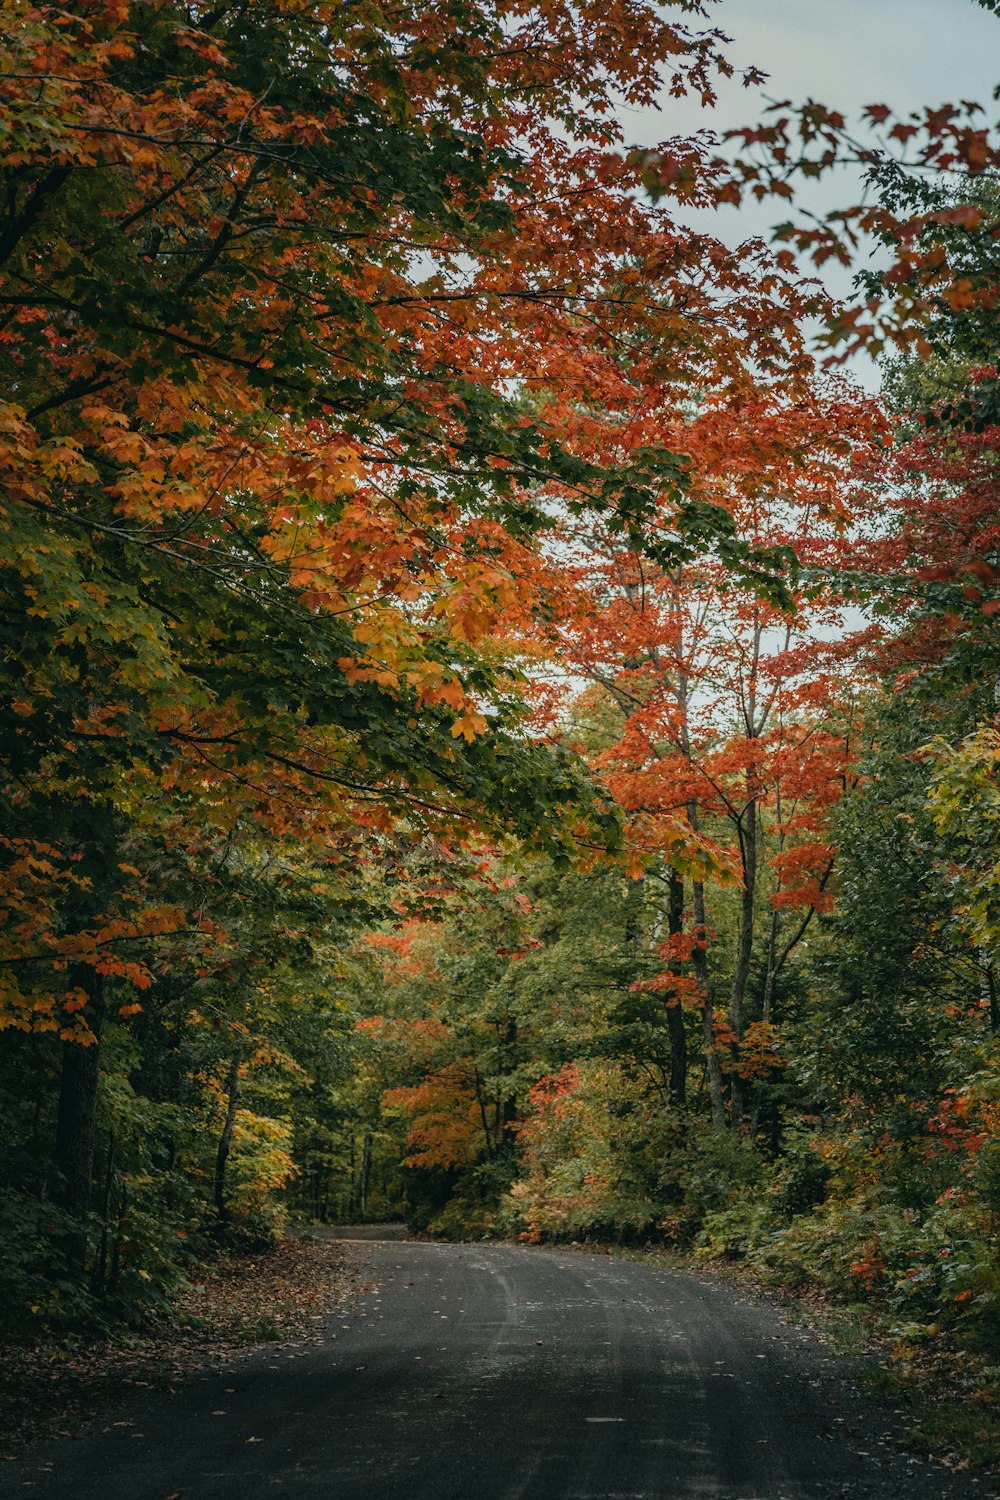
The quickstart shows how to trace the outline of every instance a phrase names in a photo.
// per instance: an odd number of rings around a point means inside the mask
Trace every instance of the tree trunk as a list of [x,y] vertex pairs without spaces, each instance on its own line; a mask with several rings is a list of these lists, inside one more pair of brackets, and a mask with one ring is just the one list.
[[[778,969],[777,945],[780,928],[779,913],[772,909],[770,920],[767,946],[766,967],[762,997],[761,1019],[763,1023],[770,1024],[772,1019],[774,993]],[[755,1089],[750,1115],[750,1133],[755,1139],[760,1129],[762,1100],[760,1087]]]
[[[501,1155],[511,1158],[515,1155],[517,1134],[518,1103],[516,1094],[512,1092],[505,1095],[502,1102],[499,1139]],[[518,1041],[518,1027],[514,1018],[508,1017],[504,1038],[504,1061],[508,1071],[513,1060],[513,1053]]]
[[125,1182],[121,1181],[119,1185],[119,1203],[115,1237],[112,1248],[110,1271],[108,1281],[109,1290],[117,1285],[121,1269],[121,1264],[123,1245],[123,1233],[128,1207],[128,1189]]
[[981,947],[977,953],[983,977],[982,994],[988,1009],[990,1035],[996,1035],[1000,1029],[1000,1005],[998,1001],[997,987],[993,965]]
[[637,878],[629,878],[626,891],[625,910],[624,943],[626,948],[633,951],[640,948],[643,935],[643,908],[646,880],[645,876],[640,874]]
[[66,1041],[63,1046],[56,1129],[55,1160],[57,1171],[56,1200],[75,1221],[66,1241],[67,1268],[74,1276],[83,1276],[86,1266],[88,1239],[87,1219],[91,1208],[101,1036],[104,1016],[104,979],[89,969],[82,970],[75,966],[70,972],[70,987],[90,990],[85,1017],[96,1040],[88,1046]]
[[104,1168],[104,1181],[101,1210],[101,1224],[100,1239],[97,1260],[93,1275],[93,1287],[98,1296],[103,1295],[106,1290],[111,1207],[114,1178],[114,1166],[116,1139],[113,1131],[109,1131],[107,1149]]
[[[738,1044],[742,1038],[745,1024],[744,1007],[753,951],[754,929],[754,910],[757,869],[757,799],[752,794],[745,809],[740,841],[743,870],[743,888],[741,898],[738,933],[737,956],[731,993],[730,1024]],[[745,1099],[745,1081],[735,1071],[732,1080],[732,1125],[737,1129],[743,1124]]]
[[[493,1158],[496,1153],[494,1141],[494,1133],[490,1126],[486,1100],[484,1092],[482,1076],[477,1066],[474,1072],[474,1088],[488,1157]],[[493,1112],[496,1116],[496,1108],[494,1107]]]
[[363,1222],[366,1218],[367,1214],[369,1179],[371,1163],[372,1135],[371,1130],[365,1130],[363,1137],[363,1142],[360,1172],[359,1197],[359,1205],[360,1217]]
[[[682,1006],[675,997],[667,1007],[667,1017],[670,1053],[669,1095],[672,1102],[682,1113],[686,1107],[687,1071],[688,1067],[687,1044]],[[667,917],[670,936],[680,936],[683,926],[684,891],[682,878],[672,869],[669,873]]]
[[714,1028],[714,1006],[709,977],[705,944],[707,928],[703,882],[697,881],[692,884],[694,921],[698,940],[693,947],[692,962],[702,999],[702,1033],[706,1070],[709,1086],[713,1127],[721,1131],[727,1127],[723,1094],[723,1081]]
[[238,1054],[231,1059],[227,1082],[227,1111],[216,1154],[214,1189],[214,1202],[216,1210],[220,1217],[226,1217],[226,1176],[236,1118],[241,1095],[240,1080],[240,1064]]
[[762,998],[762,1021],[769,1024],[772,1020],[774,995],[778,971],[777,943],[780,932],[780,919],[777,911],[772,911],[771,915],[767,951],[767,963]]

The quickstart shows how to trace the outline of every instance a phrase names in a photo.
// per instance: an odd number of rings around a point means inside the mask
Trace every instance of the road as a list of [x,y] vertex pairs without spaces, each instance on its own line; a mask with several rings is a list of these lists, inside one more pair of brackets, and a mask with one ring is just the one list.
[[714,1280],[603,1256],[532,1248],[367,1241],[345,1247],[363,1268],[367,1289],[338,1310],[320,1339],[263,1351],[222,1373],[202,1376],[173,1396],[162,1393],[76,1440],[53,1441],[3,1470],[0,1493],[56,1500],[370,1500],[788,1500],[962,1500],[991,1493],[989,1482],[904,1456],[886,1439],[896,1416],[848,1383],[844,1361],[829,1355],[812,1335],[785,1323],[776,1308]]

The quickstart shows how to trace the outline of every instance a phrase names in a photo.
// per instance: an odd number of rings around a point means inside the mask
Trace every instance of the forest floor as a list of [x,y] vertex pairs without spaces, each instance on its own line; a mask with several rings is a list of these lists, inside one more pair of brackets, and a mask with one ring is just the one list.
[[302,1344],[319,1336],[332,1308],[364,1285],[336,1242],[287,1239],[272,1251],[246,1255],[230,1255],[200,1264],[189,1288],[179,1295],[172,1310],[146,1332],[82,1344],[75,1348],[0,1346],[0,1461],[13,1460],[25,1445],[46,1437],[75,1437],[85,1422],[116,1410],[136,1392],[159,1390],[172,1392],[193,1375],[208,1370],[222,1370],[260,1345]]

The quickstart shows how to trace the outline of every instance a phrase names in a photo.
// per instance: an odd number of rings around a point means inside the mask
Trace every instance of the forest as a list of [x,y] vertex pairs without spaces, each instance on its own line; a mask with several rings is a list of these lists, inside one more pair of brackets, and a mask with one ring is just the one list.
[[[907,1345],[960,1347],[1000,1360],[1000,379],[1000,141],[987,98],[847,119],[835,99],[752,105],[770,59],[747,77],[747,128],[713,133],[712,102],[728,78],[727,2],[627,0],[82,0],[70,7],[17,3],[0,22],[0,642],[4,703],[0,726],[0,1298],[5,1339],[52,1344],[150,1324],[220,1249],[262,1251],[298,1224],[400,1219],[425,1237],[654,1246],[742,1264],[763,1281],[871,1307]],[[688,133],[636,150],[622,121],[666,92],[687,105]],[[773,209],[774,238],[736,244],[691,225],[755,202]],[[826,215],[799,212],[799,189],[850,165],[854,189]],[[878,359],[882,390],[865,390],[850,373],[859,352]],[[829,264],[849,268],[855,290],[837,301],[821,279]]]

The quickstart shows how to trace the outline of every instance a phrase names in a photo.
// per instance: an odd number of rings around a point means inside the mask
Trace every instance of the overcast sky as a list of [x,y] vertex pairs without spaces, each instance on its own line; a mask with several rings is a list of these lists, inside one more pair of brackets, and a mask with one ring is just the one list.
[[830,99],[846,109],[877,101],[908,108],[958,97],[986,99],[1000,80],[1000,19],[970,0],[721,0],[713,12],[715,23],[733,37],[731,56],[741,66],[757,63],[771,74],[770,92]]
[[[880,102],[905,110],[965,98],[988,105],[1000,79],[1000,19],[971,0],[717,0],[711,11],[711,22],[733,38],[727,53],[738,70],[755,64],[770,75],[763,91],[776,97],[817,98],[850,115],[866,104]],[[723,128],[745,122],[754,97],[735,82],[721,85],[719,107],[707,112],[665,96],[663,113],[626,110],[621,118],[637,143],[652,143],[661,135],[704,123],[717,123]]]
[[[764,94],[779,99],[817,99],[856,120],[863,105],[879,102],[902,111],[964,99],[981,102],[994,122],[1000,111],[992,96],[1000,82],[1000,19],[971,0],[718,0],[710,20],[734,39],[728,53],[738,71],[755,64],[770,75],[762,89],[748,92],[736,81],[721,86],[719,106],[710,112],[664,95],[662,112],[623,110],[620,118],[629,143],[645,145],[704,126],[722,130],[752,121],[762,111]],[[766,233],[773,223],[787,216],[786,206],[775,201],[698,217],[698,224],[732,243]],[[818,185],[810,185],[802,200],[814,211],[856,202],[859,188],[843,173]],[[878,378],[867,362],[859,362],[853,372],[869,386]],[[839,292],[847,292],[850,277],[829,283]]]

